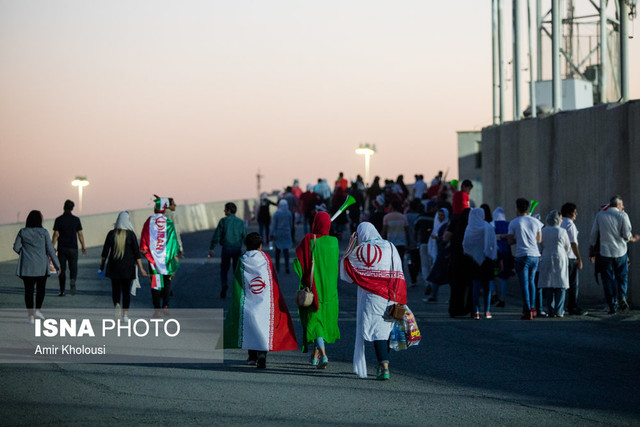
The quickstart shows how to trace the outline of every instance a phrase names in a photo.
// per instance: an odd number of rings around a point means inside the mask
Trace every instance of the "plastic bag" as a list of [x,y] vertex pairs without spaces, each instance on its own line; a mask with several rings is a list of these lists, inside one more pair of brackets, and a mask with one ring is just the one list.
[[415,317],[407,305],[405,305],[405,315],[402,321],[395,321],[390,334],[389,344],[390,348],[396,351],[404,350],[411,346],[418,345],[421,339],[421,335],[416,322]]

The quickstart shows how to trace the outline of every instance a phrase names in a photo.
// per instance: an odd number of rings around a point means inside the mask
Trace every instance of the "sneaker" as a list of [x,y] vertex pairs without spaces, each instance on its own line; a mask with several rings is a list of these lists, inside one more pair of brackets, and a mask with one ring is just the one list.
[[542,310],[537,313],[537,317],[549,317],[548,313]]
[[491,319],[492,318],[492,314],[490,312],[486,312],[485,314],[485,318],[487,319]]
[[223,285],[220,294],[220,298],[225,300],[228,288],[228,286],[227,285]]
[[555,314],[555,316],[553,317],[559,318],[563,318],[564,316],[564,314]]
[[128,323],[130,319],[129,318],[127,315],[124,315],[122,319],[124,321],[122,322]]
[[501,300],[499,300],[496,305],[496,307],[505,307],[505,301]]
[[64,291],[60,291],[62,292],[59,292],[58,296],[60,297],[64,297],[65,296],[65,292]]
[[260,357],[259,355],[256,365],[257,365],[257,369],[265,369],[266,367],[266,356],[262,355]]
[[620,302],[619,306],[619,310],[622,311],[626,310],[630,307],[629,306],[627,302],[626,299],[622,299]]
[[247,365],[252,366],[256,366],[257,364],[257,359],[256,359],[249,357],[246,362],[247,362]]
[[40,319],[45,320],[45,316],[42,314],[40,310],[36,310],[34,314],[34,316]]
[[115,319],[121,319],[122,317],[122,313],[120,303],[116,303],[114,310],[114,315]]
[[33,324],[35,323],[34,318],[34,316],[28,316],[28,319],[27,320],[29,324]]
[[473,314],[472,316],[474,319],[479,320],[481,319],[480,314],[480,312],[476,312],[474,316]]
[[328,357],[326,356],[322,356],[317,366],[317,369],[325,369],[328,363]]
[[390,373],[388,368],[386,369],[382,368],[378,368],[377,374],[376,377],[377,380],[389,380],[390,378]]

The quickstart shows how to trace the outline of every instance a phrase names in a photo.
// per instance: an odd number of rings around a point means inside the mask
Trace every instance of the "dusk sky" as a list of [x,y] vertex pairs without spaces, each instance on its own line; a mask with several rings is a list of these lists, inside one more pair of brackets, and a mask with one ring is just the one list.
[[[491,0],[428,1],[330,0],[319,2],[296,0],[196,0],[174,1],[0,0],[0,186],[3,197],[0,223],[23,221],[30,210],[39,208],[47,219],[61,214],[64,199],[77,200],[77,189],[70,185],[76,175],[86,175],[91,184],[85,188],[82,215],[146,207],[154,193],[175,198],[179,205],[256,196],[256,171],[263,173],[262,190],[280,189],[298,178],[302,187],[322,176],[332,183],[340,170],[350,179],[364,172],[363,158],[353,152],[360,142],[375,143],[379,152],[372,158],[371,173],[387,179],[403,173],[408,184],[417,172],[429,179],[440,170],[449,170],[449,178],[457,178],[457,131],[479,130],[492,123],[491,52]],[[631,76],[640,71],[640,40],[630,39]],[[631,99],[640,98],[640,84],[631,78]],[[505,25],[510,34],[510,1],[505,1]],[[511,45],[505,41],[505,61],[511,61]]]

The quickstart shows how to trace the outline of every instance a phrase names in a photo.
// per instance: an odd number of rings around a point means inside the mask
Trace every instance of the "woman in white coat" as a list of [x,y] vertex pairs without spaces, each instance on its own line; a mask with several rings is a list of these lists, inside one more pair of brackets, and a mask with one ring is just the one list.
[[565,229],[560,227],[561,217],[557,211],[553,210],[546,216],[546,221],[547,225],[542,229],[541,256],[538,287],[542,289],[547,303],[548,316],[564,317],[564,309],[565,291],[569,288],[568,271],[568,255],[571,248],[568,235]]

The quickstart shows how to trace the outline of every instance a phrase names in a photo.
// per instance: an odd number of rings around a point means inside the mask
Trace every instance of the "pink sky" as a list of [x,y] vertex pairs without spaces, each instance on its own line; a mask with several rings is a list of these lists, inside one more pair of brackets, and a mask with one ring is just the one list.
[[[298,178],[302,186],[323,176],[332,182],[341,170],[350,178],[363,171],[363,158],[353,152],[360,142],[375,143],[379,151],[372,159],[372,175],[391,178],[403,173],[408,183],[416,172],[430,178],[440,169],[450,169],[450,178],[457,177],[457,131],[478,130],[491,123],[491,1],[467,0],[451,2],[357,0],[312,2],[288,0],[250,1],[155,1],[100,2],[48,0],[3,0],[0,5],[0,187],[4,200],[0,223],[23,221],[30,209],[40,209],[48,219],[58,215],[66,198],[77,200],[77,190],[69,184],[76,175],[86,175],[91,183],[85,190],[83,214],[146,207],[153,193],[175,197],[179,204],[254,197],[258,168],[264,176],[262,189],[279,189]],[[630,40],[632,74],[639,68],[640,48],[638,37]],[[640,98],[640,87],[631,79],[631,98]],[[510,28],[509,1],[505,1],[506,27]],[[505,43],[507,61],[511,59],[510,44]]]

